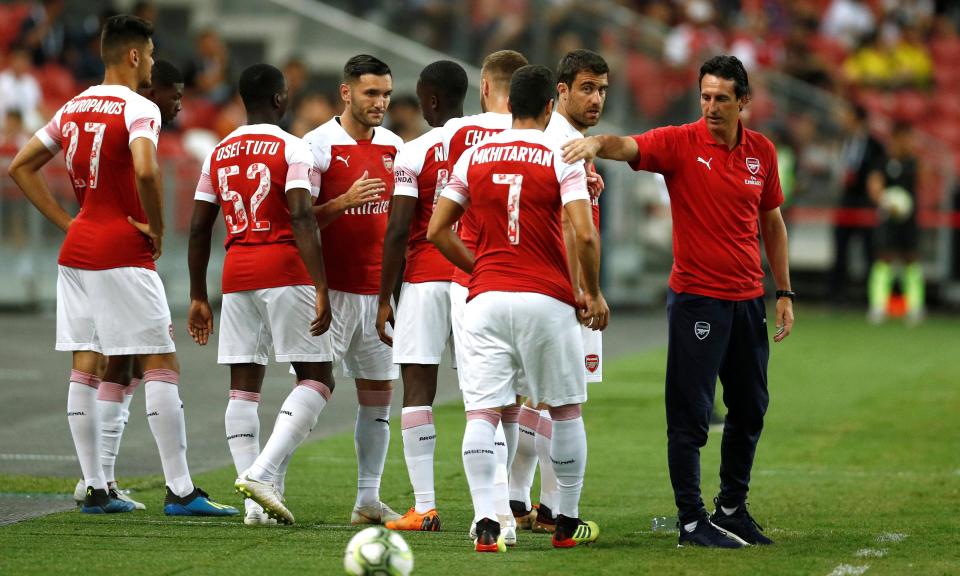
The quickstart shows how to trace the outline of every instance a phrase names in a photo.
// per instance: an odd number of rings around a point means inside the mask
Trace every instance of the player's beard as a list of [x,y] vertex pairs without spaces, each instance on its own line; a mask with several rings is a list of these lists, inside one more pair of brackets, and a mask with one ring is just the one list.
[[385,117],[385,114],[381,114],[379,120],[372,118],[369,112],[372,112],[372,108],[365,110],[351,107],[351,114],[358,123],[369,128],[375,128],[381,126]]

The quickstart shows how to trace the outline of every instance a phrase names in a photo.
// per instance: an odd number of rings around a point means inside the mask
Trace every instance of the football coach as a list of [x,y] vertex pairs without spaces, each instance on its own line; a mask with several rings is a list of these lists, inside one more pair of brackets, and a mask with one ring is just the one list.
[[[599,135],[569,142],[563,146],[565,162],[602,158],[627,161],[633,169],[662,173],[671,198],[674,261],[669,282],[667,309],[669,332],[665,390],[669,470],[680,522],[679,544],[734,548],[750,544],[772,544],[747,511],[747,497],[752,466],[768,403],[767,371],[769,352],[759,235],[762,239],[776,285],[776,332],[773,339],[778,343],[790,334],[794,321],[789,273],[787,232],[779,207],[783,201],[774,146],[766,137],[743,126],[739,116],[750,97],[748,76],[741,62],[734,56],[716,56],[701,66],[699,76],[701,120],[686,125],[662,127],[634,136]],[[707,512],[700,493],[700,448],[706,444],[717,376],[723,385],[723,399],[728,411],[721,444],[720,491],[713,516]]]

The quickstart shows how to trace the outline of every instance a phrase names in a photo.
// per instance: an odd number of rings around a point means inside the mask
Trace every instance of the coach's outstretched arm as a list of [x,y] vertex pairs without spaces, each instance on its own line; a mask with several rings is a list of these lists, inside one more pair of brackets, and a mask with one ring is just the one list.
[[62,208],[52,194],[40,170],[54,155],[43,143],[39,138],[34,135],[15,157],[8,170],[10,176],[28,199],[44,216],[65,233],[74,218]]
[[384,241],[376,327],[381,341],[390,346],[393,346],[393,338],[386,331],[386,326],[388,322],[393,326],[394,320],[394,314],[391,302],[391,297],[394,291],[399,276],[407,246],[410,228],[419,199],[410,196],[394,195],[391,201],[391,207]]
[[590,202],[586,200],[575,200],[564,205],[564,212],[574,231],[577,257],[581,271],[583,294],[575,294],[581,307],[579,311],[580,320],[583,325],[595,330],[604,330],[609,322],[609,309],[600,290],[599,279],[600,256],[599,251],[599,238],[593,223]]
[[639,151],[636,140],[630,137],[624,137],[612,135],[597,135],[569,141],[562,146],[564,162],[571,164],[581,160],[590,163],[594,158],[599,158],[631,162],[636,159]]
[[460,203],[442,195],[438,201],[428,226],[427,240],[434,244],[449,261],[468,274],[472,274],[474,266],[474,254],[468,250],[459,237],[453,232],[452,227],[461,217],[466,210]]
[[127,220],[142,233],[150,238],[153,244],[153,260],[158,259],[162,252],[162,238],[164,233],[163,210],[163,193],[160,168],[157,159],[157,149],[155,143],[147,138],[141,137],[133,140],[130,144],[137,190],[140,198],[141,205],[147,218],[147,223],[138,222],[129,216]]
[[[777,290],[790,291],[791,287],[788,259],[788,239],[786,227],[779,207],[760,213],[760,230],[767,258],[771,268]],[[774,336],[774,342],[780,342],[790,335],[794,323],[793,302],[790,297],[782,297],[777,299],[776,308],[776,332]]]
[[206,278],[212,243],[212,230],[219,213],[219,204],[195,199],[191,221],[188,248],[188,265],[190,280],[190,304],[188,312],[188,332],[197,344],[206,345],[210,335],[214,332],[212,309],[208,301]]

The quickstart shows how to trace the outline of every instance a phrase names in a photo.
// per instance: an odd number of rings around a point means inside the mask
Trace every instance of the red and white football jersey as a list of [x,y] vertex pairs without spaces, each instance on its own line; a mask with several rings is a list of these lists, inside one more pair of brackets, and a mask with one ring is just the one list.
[[226,228],[225,257],[222,281],[222,292],[227,293],[296,285],[313,285],[312,280],[301,258],[292,229],[286,192],[295,189],[305,189],[313,193],[309,177],[314,160],[306,143],[274,125],[259,124],[240,127],[222,140],[205,160],[194,199],[221,205]]
[[469,299],[487,291],[526,292],[540,293],[575,306],[563,242],[561,206],[576,200],[589,200],[583,163],[567,164],[563,162],[561,149],[541,131],[510,129],[487,139],[484,143],[467,151],[455,165],[451,179],[441,195],[457,202],[473,213],[477,228],[475,268],[470,283]]
[[150,241],[127,221],[128,216],[140,222],[146,222],[137,188],[130,145],[136,138],[146,138],[156,146],[161,124],[160,111],[154,103],[125,87],[117,85],[97,85],[86,90],[65,104],[36,135],[52,153],[63,148],[68,173],[81,209],[68,230],[60,252],[59,264],[79,269],[99,270],[123,267],[139,267],[155,269]]
[[418,202],[410,227],[404,281],[414,283],[451,280],[454,267],[426,237],[428,225],[438,198],[449,177],[449,166],[442,142],[443,128],[436,128],[405,144],[403,149],[398,155],[395,163],[394,196],[406,196],[416,198]]
[[[512,115],[492,112],[481,113],[481,114],[451,119],[443,127],[443,147],[447,154],[449,166],[453,167],[464,152],[492,136],[510,128],[512,124]],[[466,211],[460,221],[458,227],[458,233],[465,246],[472,252],[476,253],[476,226],[473,215]],[[455,267],[452,280],[463,286],[469,286],[470,275]]]
[[375,128],[372,140],[355,141],[341,126],[338,116],[308,133],[304,138],[309,145],[320,176],[317,204],[322,204],[343,194],[367,171],[369,178],[381,178],[387,187],[379,200],[348,210],[322,231],[322,240],[328,286],[335,290],[358,294],[377,294],[379,290],[383,245],[388,218],[390,201],[394,187],[394,161],[403,144],[402,138],[382,127]]
[[[567,142],[574,139],[581,139],[585,136],[573,126],[565,117],[558,113],[554,112],[548,125],[544,132],[554,145],[560,147]],[[599,234],[600,229],[600,216],[599,197],[591,197],[591,206],[594,225]]]

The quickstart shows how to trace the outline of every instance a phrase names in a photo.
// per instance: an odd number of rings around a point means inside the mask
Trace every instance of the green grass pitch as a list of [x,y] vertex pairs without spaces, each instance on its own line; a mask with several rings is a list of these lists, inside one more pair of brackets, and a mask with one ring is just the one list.
[[[728,552],[676,547],[676,534],[651,532],[651,518],[674,513],[666,466],[663,394],[664,350],[608,362],[605,383],[592,386],[584,411],[589,441],[589,464],[581,506],[582,514],[599,522],[603,534],[596,545],[570,550],[552,550],[548,537],[521,531],[518,546],[501,555],[476,555],[466,534],[472,511],[459,453],[464,421],[460,405],[437,408],[437,489],[444,532],[403,534],[415,553],[415,574],[612,574],[701,575],[960,574],[960,363],[957,321],[934,318],[914,330],[895,324],[869,328],[859,315],[829,315],[801,310],[794,336],[773,347],[770,375],[771,403],[754,470],[750,503],[754,515],[777,544]],[[245,527],[241,520],[167,519],[161,511],[162,492],[158,478],[127,479],[149,511],[110,517],[88,517],[72,511],[0,528],[0,574],[339,574],[345,545],[355,530],[347,525],[356,487],[352,433],[305,444],[292,464],[287,485],[288,504],[298,519],[294,527]],[[412,503],[396,418],[382,492],[384,500],[400,511]],[[74,480],[0,477],[1,491],[72,491]],[[713,435],[702,456],[704,500],[711,500],[718,487],[719,435]],[[197,476],[197,482],[222,501],[240,503],[231,491],[234,470],[226,468]]]

